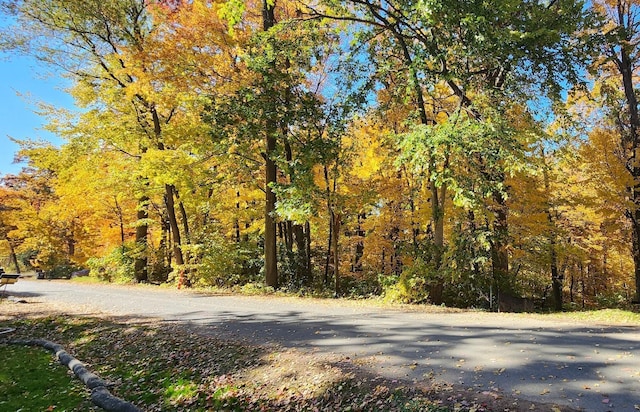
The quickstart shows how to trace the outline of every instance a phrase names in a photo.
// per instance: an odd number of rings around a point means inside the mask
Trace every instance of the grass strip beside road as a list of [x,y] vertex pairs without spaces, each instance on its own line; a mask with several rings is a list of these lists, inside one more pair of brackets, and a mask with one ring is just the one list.
[[86,411],[93,410],[88,391],[83,384],[70,375],[65,367],[59,364],[52,356],[50,352],[42,348],[28,347],[17,345],[7,345],[1,344],[0,349],[0,410],[7,411]]

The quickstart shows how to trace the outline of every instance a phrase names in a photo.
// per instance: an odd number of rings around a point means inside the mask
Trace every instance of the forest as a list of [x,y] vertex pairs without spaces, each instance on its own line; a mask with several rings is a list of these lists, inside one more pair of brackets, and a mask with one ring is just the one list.
[[0,35],[0,49],[6,53],[28,54],[70,81],[69,93],[78,109],[71,111],[41,103],[37,110],[47,121],[46,129],[64,140],[62,146],[19,136],[21,172],[0,177],[0,261],[17,271],[37,270],[60,276],[85,267],[105,282],[169,283],[181,287],[250,288],[354,297],[379,296],[391,301],[493,309],[498,302],[531,302],[539,311],[624,306],[640,299],[640,139],[637,84],[640,2],[630,0],[190,0],[0,0],[0,12],[14,23]]

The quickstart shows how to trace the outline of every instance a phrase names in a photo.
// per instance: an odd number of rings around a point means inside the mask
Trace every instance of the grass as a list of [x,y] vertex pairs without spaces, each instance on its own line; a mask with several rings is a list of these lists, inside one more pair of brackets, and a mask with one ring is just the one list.
[[2,361],[0,363],[0,410],[7,411],[83,411],[92,410],[91,403],[88,399],[88,393],[82,384],[69,375],[66,368],[56,362],[50,352],[40,348],[26,347],[15,345],[0,345]]
[[578,311],[555,313],[548,314],[539,316],[556,320],[567,321],[612,325],[640,325],[640,313],[628,310],[618,309],[597,309],[599,310]]

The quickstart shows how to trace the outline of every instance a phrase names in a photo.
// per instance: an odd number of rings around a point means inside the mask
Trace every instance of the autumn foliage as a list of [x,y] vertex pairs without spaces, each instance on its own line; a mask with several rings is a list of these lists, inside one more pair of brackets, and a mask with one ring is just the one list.
[[13,49],[55,65],[74,81],[71,93],[80,109],[74,113],[45,107],[50,130],[66,140],[60,147],[24,139],[19,157],[26,165],[20,174],[4,176],[0,192],[0,247],[9,264],[19,269],[91,268],[91,273],[109,281],[173,282],[180,286],[260,286],[265,281],[271,286],[297,291],[329,291],[337,295],[380,296],[399,301],[497,309],[501,295],[513,310],[622,305],[638,298],[640,279],[640,167],[637,163],[637,102],[633,101],[637,60],[635,34],[637,6],[634,2],[593,2],[588,9],[579,1],[462,2],[458,1],[334,1],[304,2],[104,0],[100,1],[2,1],[3,12],[14,15],[20,28],[7,35]]

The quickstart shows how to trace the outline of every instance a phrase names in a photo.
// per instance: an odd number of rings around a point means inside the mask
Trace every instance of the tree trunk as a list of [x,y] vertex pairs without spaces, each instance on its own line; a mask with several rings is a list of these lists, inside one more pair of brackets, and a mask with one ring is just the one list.
[[366,213],[359,213],[357,219],[358,226],[357,226],[355,234],[358,238],[355,247],[352,268],[352,272],[362,272],[363,268],[362,259],[364,255],[364,242],[365,232],[362,228],[362,223],[366,218]]
[[325,164],[323,167],[324,176],[326,187],[327,209],[329,213],[329,232],[327,250],[323,280],[324,286],[328,285],[329,279],[328,275],[331,257],[333,236],[334,225],[333,216],[334,212],[333,211],[331,193],[331,187],[329,177],[328,166]]
[[563,311],[563,295],[562,291],[563,287],[563,276],[559,272],[557,262],[557,257],[555,240],[552,240],[550,247],[551,247],[551,264],[552,286],[554,301],[554,309],[557,311]]
[[125,231],[124,218],[121,206],[120,206],[116,196],[114,196],[115,207],[119,225],[120,235],[121,248],[124,254],[126,236],[125,238]]
[[234,223],[233,225],[235,236],[236,243],[240,243],[241,239],[240,223],[239,219],[241,206],[240,203],[241,192],[238,189],[236,192],[236,215],[234,219]]
[[68,254],[69,258],[73,258],[71,257],[75,256],[75,240],[72,233],[72,235],[68,236],[67,239]]
[[[173,253],[177,265],[183,265],[184,261],[181,246],[181,236],[176,214],[175,205],[176,189],[174,185],[169,184],[165,184],[165,204],[172,234]],[[162,129],[159,115],[155,107],[151,107],[151,113],[153,121],[154,130],[154,134],[157,140],[157,146],[159,150],[165,150],[165,147],[161,140],[162,134]]]
[[[433,229],[433,241],[434,251],[433,260],[434,266],[438,271],[442,263],[442,257],[444,250],[444,217],[445,213],[444,206],[444,197],[446,193],[446,189],[444,185],[439,189],[433,181],[430,181],[432,198],[431,201]],[[438,277],[430,287],[429,294],[430,302],[436,305],[441,305],[443,301],[444,284],[443,280]]]
[[[276,223],[274,215],[275,211],[276,197],[270,186],[277,181],[277,172],[276,165],[273,158],[276,148],[276,139],[275,135],[277,128],[276,119],[265,118],[267,124],[265,142],[266,149],[265,158],[265,190],[266,194],[265,211],[264,249],[265,259],[265,279],[267,286],[278,288],[277,251]],[[262,11],[263,23],[263,30],[267,31],[275,25],[275,17],[274,13],[275,1],[271,2],[267,0],[263,0],[263,7]]]
[[333,213],[330,209],[329,229],[328,242],[327,246],[327,250],[325,262],[325,266],[323,278],[323,283],[326,287],[329,282],[329,270],[330,266],[332,249],[333,233]]
[[172,246],[171,237],[171,230],[170,225],[167,219],[164,214],[161,217],[160,222],[161,234],[159,246],[160,255],[161,255],[163,259],[163,263],[166,267],[170,267],[172,263],[173,258],[172,257],[173,255],[171,251]]
[[265,211],[265,228],[264,233],[265,239],[264,243],[265,263],[266,285],[274,288],[278,288],[277,253],[277,239],[276,222],[274,217],[276,200],[276,196],[269,185],[276,182],[277,172],[275,163],[271,157],[274,153],[276,148],[276,140],[271,133],[268,133],[266,140],[267,151],[266,156],[266,164],[265,187],[266,194]]
[[508,213],[508,207],[506,204],[506,200],[502,194],[497,194],[493,197],[497,205],[494,209],[494,221],[493,225],[494,237],[491,246],[491,250],[493,277],[494,281],[498,287],[498,291],[511,291],[513,284],[512,279],[509,279],[509,260],[507,247],[508,243],[508,223],[507,219]]
[[569,289],[569,294],[570,302],[573,303],[574,303],[574,288],[576,283],[574,274],[572,273],[571,275]]
[[306,252],[305,255],[305,264],[307,275],[308,283],[310,286],[313,282],[313,277],[311,261],[311,229],[310,222],[307,221],[304,228]]
[[294,224],[292,229],[296,246],[296,259],[295,264],[297,280],[300,284],[309,284],[309,278],[308,274],[306,270],[308,266],[306,262],[307,259],[306,254],[306,237],[304,231],[304,227],[298,224]]
[[616,2],[617,14],[617,24],[620,30],[626,37],[619,39],[619,44],[613,45],[618,47],[611,47],[612,51],[620,50],[620,54],[614,56],[617,67],[622,77],[622,82],[627,105],[627,111],[629,118],[628,130],[621,126],[622,145],[627,155],[627,169],[633,177],[633,183],[628,189],[632,207],[627,213],[632,225],[632,251],[634,266],[635,288],[636,288],[634,301],[640,302],[640,161],[638,131],[640,127],[640,117],[636,92],[634,85],[634,67],[638,63],[633,61],[629,49],[633,43],[633,37],[636,33],[636,22],[633,13],[631,2],[619,0]]
[[[180,202],[178,204],[181,217],[185,238],[185,243],[190,245],[191,241],[191,237],[189,225],[188,216],[186,210],[182,201],[178,201]],[[177,196],[177,191],[176,194]]]
[[138,204],[136,232],[135,240],[136,246],[134,265],[134,274],[137,282],[144,282],[148,281],[148,258],[147,254],[148,244],[148,226],[146,222],[148,215],[147,209],[149,200],[145,195],[139,199]]
[[333,231],[332,242],[333,256],[334,270],[335,292],[335,297],[340,296],[341,292],[340,278],[339,267],[340,262],[339,249],[339,238],[341,222],[341,218],[340,214],[336,213],[332,210],[331,214],[332,220]]
[[[563,307],[563,294],[562,292],[564,279],[558,268],[557,246],[556,226],[551,203],[547,197],[546,212],[547,218],[549,225],[549,232],[548,239],[550,251],[550,263],[552,286],[554,305],[554,310],[558,311],[562,311]],[[551,190],[548,170],[545,163],[543,173],[545,192],[548,197]],[[546,160],[544,154],[544,149],[542,155],[543,160]]]
[[184,261],[181,246],[181,236],[176,214],[174,200],[175,187],[172,185],[165,185],[165,203],[170,227],[172,235],[172,241],[173,255],[175,258],[176,265],[183,265]]
[[[439,271],[442,261],[442,256],[444,252],[444,229],[446,184],[439,187],[432,178],[429,182],[432,197],[431,202],[432,214],[434,251],[433,260],[434,267]],[[395,36],[399,43],[402,49],[404,57],[409,67],[411,81],[416,97],[416,103],[420,117],[422,125],[434,125],[435,121],[427,116],[426,107],[423,90],[420,83],[417,72],[413,66],[413,59],[404,38],[401,34],[394,31]],[[444,283],[442,279],[437,278],[430,288],[429,294],[431,302],[438,305],[443,303],[443,297]],[[432,176],[435,166],[435,162],[429,160],[429,172]]]
[[634,265],[634,270],[636,291],[632,300],[635,303],[640,303],[640,210],[636,210],[634,213],[634,218],[632,232],[633,239],[632,244],[632,249]]
[[11,259],[15,267],[17,275],[21,273],[21,271],[13,243],[9,238],[6,238],[7,241],[9,246]]

